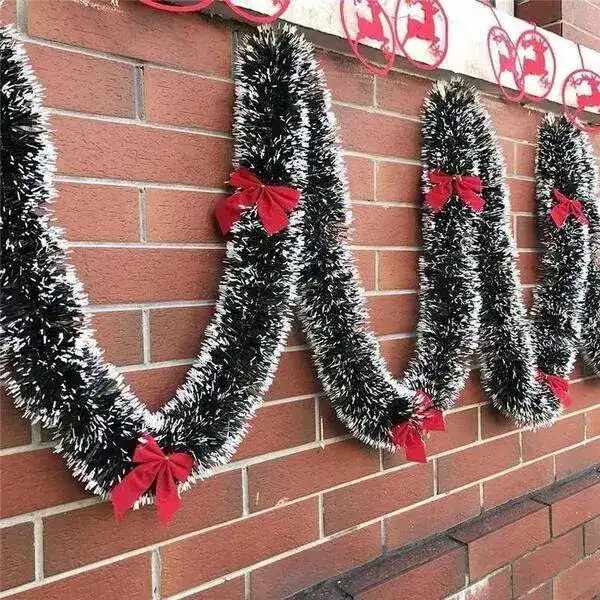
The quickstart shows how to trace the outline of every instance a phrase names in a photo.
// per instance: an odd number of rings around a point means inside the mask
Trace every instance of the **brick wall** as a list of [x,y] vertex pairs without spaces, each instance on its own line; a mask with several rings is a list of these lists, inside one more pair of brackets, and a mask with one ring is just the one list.
[[[553,428],[535,433],[513,429],[488,408],[475,373],[456,407],[448,413],[448,433],[431,438],[427,465],[406,464],[401,457],[375,452],[348,438],[323,398],[301,335],[295,333],[282,359],[276,380],[232,464],[184,496],[182,509],[169,527],[159,527],[152,508],[131,513],[118,527],[113,521],[110,506],[85,494],[52,450],[47,434],[29,426],[2,396],[1,505],[3,594],[15,600],[114,600],[127,591],[127,599],[257,600],[279,598],[451,526],[592,465],[600,454],[600,382],[576,367],[572,407]],[[57,216],[72,245],[72,259],[89,293],[98,340],[141,398],[152,408],[164,403],[183,380],[212,311],[224,247],[211,215],[230,171],[232,86],[231,53],[239,32],[224,22],[155,12],[123,0],[118,12],[97,10],[62,0],[17,0],[2,7],[2,19],[11,20],[16,14],[35,68],[46,88],[59,157]],[[411,353],[417,305],[419,108],[430,81],[399,72],[377,81],[352,59],[323,51],[319,54],[333,93],[347,157],[355,219],[353,246],[367,294],[372,322],[391,370],[400,376]],[[529,294],[537,279],[533,189],[534,138],[541,113],[488,97],[486,101],[506,151],[523,282]]]
[[541,26],[570,40],[596,50],[600,52],[600,0],[515,0],[515,15],[522,19],[534,22]]

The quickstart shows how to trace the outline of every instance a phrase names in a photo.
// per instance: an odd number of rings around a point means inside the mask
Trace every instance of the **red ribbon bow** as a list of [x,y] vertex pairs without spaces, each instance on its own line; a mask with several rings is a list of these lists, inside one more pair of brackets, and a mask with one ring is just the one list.
[[556,189],[554,189],[553,192],[554,197],[559,203],[550,210],[550,215],[555,224],[558,228],[562,228],[570,214],[574,215],[582,225],[588,225],[589,223],[583,212],[581,202],[578,200],[573,200]]
[[287,215],[294,209],[300,198],[300,192],[290,187],[284,186],[265,185],[249,170],[243,167],[236,170],[230,178],[230,185],[240,189],[223,201],[216,209],[216,217],[224,235],[228,233],[233,225],[240,217],[244,210],[257,204],[258,215],[265,229],[269,235],[277,233],[286,227],[289,223]]
[[190,455],[182,453],[165,454],[151,435],[145,434],[135,449],[132,461],[138,465],[127,474],[113,490],[111,496],[115,517],[118,522],[124,515],[147,490],[155,483],[155,499],[158,516],[161,523],[166,525],[178,509],[181,502],[177,487],[177,482],[184,482],[189,477],[194,461]]
[[406,459],[409,461],[426,463],[426,449],[423,437],[423,431],[445,431],[445,422],[442,411],[434,407],[430,398],[420,390],[419,392],[420,400],[417,400],[419,407],[416,413],[406,421],[394,427],[391,431],[392,441],[396,447],[404,447]]
[[537,378],[548,385],[556,397],[558,398],[565,409],[569,407],[572,403],[572,399],[569,395],[569,382],[566,378],[562,378],[558,376],[546,373],[538,369]]
[[482,212],[486,201],[479,195],[483,188],[482,180],[477,176],[467,175],[451,175],[437,170],[429,171],[429,180],[434,186],[430,191],[425,194],[425,198],[432,209],[436,212],[442,209],[448,201],[453,193],[457,195],[465,205],[477,212]]

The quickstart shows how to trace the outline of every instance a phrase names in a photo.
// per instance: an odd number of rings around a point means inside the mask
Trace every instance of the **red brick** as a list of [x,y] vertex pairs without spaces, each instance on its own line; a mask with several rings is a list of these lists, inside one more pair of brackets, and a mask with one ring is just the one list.
[[126,586],[127,600],[147,600],[152,596],[151,583],[151,559],[149,554],[144,554],[110,564],[104,567],[88,571],[44,585],[10,596],[11,600],[60,600],[92,598],[89,593],[93,593],[93,600],[114,600],[122,597],[124,586]]
[[522,435],[523,460],[527,461],[550,453],[564,447],[573,445],[584,440],[585,428],[584,415],[580,414],[572,417],[561,419],[554,424],[552,428],[546,428],[535,431],[524,431]]
[[5,391],[0,389],[0,448],[5,448],[28,444],[31,442],[31,427],[29,421],[22,416],[22,412],[14,406],[12,400]]
[[516,144],[516,165],[515,170],[516,174],[531,177],[533,177],[535,172],[536,146],[525,144]]
[[510,567],[506,567],[483,580],[479,581],[463,591],[464,596],[464,600],[505,600],[511,597],[511,574]]
[[379,523],[368,527],[355,531],[271,564],[252,572],[251,576],[252,588],[252,597],[262,600],[279,600],[306,587],[373,560],[381,554],[381,533]]
[[157,543],[193,531],[198,530],[237,518],[242,516],[242,478],[239,470],[225,473],[199,483],[190,491],[183,495],[181,507],[167,527],[161,526],[156,517],[154,505],[129,512],[117,527],[114,522],[111,503],[104,503],[44,518],[44,571],[47,576],[67,571],[142,547]]
[[[442,433],[438,432],[431,432],[431,435],[426,439],[427,455],[432,456],[475,442],[478,437],[478,413],[477,408],[473,408],[450,413],[445,415],[446,425],[446,431]],[[399,451],[392,454],[387,452],[384,456],[384,466],[387,468],[405,463],[404,453]]]
[[4,590],[28,583],[35,578],[33,523],[24,523],[10,527],[0,528],[0,570],[2,574],[0,581],[0,589]]
[[586,429],[586,438],[590,439],[600,435],[600,406],[596,408],[585,413]]
[[520,278],[521,284],[534,284],[538,283],[539,274],[538,273],[538,254],[534,252],[520,252],[518,255],[517,264],[520,274]]
[[570,600],[574,598],[581,600],[587,599],[592,600],[600,588],[600,552],[596,552],[575,565],[557,575],[554,580],[553,591],[553,600]]
[[256,416],[250,423],[250,429],[234,456],[234,460],[239,460],[305,444],[315,441],[315,402],[313,398],[300,400],[278,404],[265,404],[259,410]]
[[584,533],[585,551],[586,555],[590,555],[600,549],[600,517],[597,517],[584,525]]
[[38,450],[15,454],[10,454],[0,457],[0,487],[2,491],[2,501],[0,505],[0,519],[37,510],[81,499],[87,497],[83,488],[74,478],[62,459],[50,449]]
[[95,337],[104,352],[107,361],[117,365],[128,365],[139,364],[143,362],[142,338],[142,319],[140,311],[121,311],[117,312],[103,312],[93,314],[92,325],[96,333]]
[[354,256],[355,263],[358,270],[358,276],[360,281],[360,285],[367,291],[373,290],[376,288],[375,267],[375,255],[376,253],[370,250],[362,250],[358,251],[354,250],[352,253]]
[[417,122],[404,119],[347,107],[338,106],[335,111],[339,121],[343,144],[345,149],[377,155],[385,155],[404,158],[418,159],[420,151],[420,130]]
[[398,333],[411,333],[415,330],[417,318],[418,304],[418,294],[409,293],[405,294],[374,296],[367,297],[367,310],[369,318],[368,326],[378,335],[386,335]]
[[429,463],[425,465],[414,465],[408,468],[381,474],[375,477],[326,493],[323,498],[323,507],[325,531],[326,536],[334,533],[410,505],[425,499],[433,494],[433,464]]
[[186,600],[245,600],[245,585],[244,576],[222,583],[203,591],[186,597]]
[[403,73],[392,71],[387,77],[378,79],[377,84],[377,92],[378,104],[382,109],[399,113],[410,116],[416,116],[420,115],[423,102],[432,87],[433,81],[412,76]]
[[521,141],[535,142],[537,134],[537,128],[541,120],[542,113],[535,111],[504,101],[485,97],[482,101],[490,113],[494,127],[499,135]]
[[399,289],[414,290],[418,289],[418,262],[420,253],[416,251],[379,251],[379,288],[383,290]]
[[89,113],[123,117],[135,117],[134,82],[134,70],[133,65],[47,46],[27,43],[26,48],[36,75],[45,88],[45,106]]
[[535,550],[526,556],[517,560],[513,565],[513,588],[515,597],[527,593],[581,559],[583,555],[583,548],[582,529],[577,529],[551,541]]
[[352,199],[359,200],[373,200],[375,191],[374,180],[374,164],[372,160],[363,157],[345,156],[344,160],[346,167],[350,195]]
[[374,76],[365,70],[360,63],[353,58],[327,52],[317,51],[319,63],[325,74],[327,85],[334,100],[339,101],[369,106],[373,105],[374,91]]
[[224,253],[222,250],[182,250],[133,248],[94,248],[80,247],[73,250],[71,258],[93,304],[211,299],[216,296],[222,261]]
[[205,329],[214,313],[214,306],[202,306],[156,309],[149,312],[150,334],[150,350],[151,360],[157,362],[178,359],[192,358],[198,354],[204,334]]
[[416,204],[421,204],[421,167],[418,165],[409,165],[400,163],[379,161],[377,164],[377,200],[384,202],[410,202]]
[[457,406],[468,406],[474,404],[480,404],[486,401],[486,397],[479,377],[479,373],[475,371],[472,371],[465,385],[457,402]]
[[156,410],[172,399],[176,391],[184,382],[189,369],[188,365],[148,369],[136,371],[130,371],[123,374],[125,379],[139,399],[147,405],[150,410]]
[[309,352],[302,350],[296,350],[283,353],[273,382],[267,394],[267,398],[271,400],[317,393],[321,389],[313,363]]
[[452,537],[468,545],[469,571],[471,581],[477,580],[547,541],[550,537],[548,508],[530,500],[524,500],[492,515],[487,515],[470,524],[459,527],[451,533]]
[[515,158],[516,148],[517,144],[511,140],[501,139],[499,141],[505,164],[507,173],[510,174],[515,174]]
[[536,218],[532,216],[516,216],[516,233],[517,247],[520,249],[535,249],[539,247],[539,242],[537,232],[537,225]]
[[442,598],[464,587],[466,564],[465,549],[447,538],[443,538],[419,548],[411,549],[404,553],[390,557],[383,561],[367,566],[337,584],[351,597],[356,600],[395,600],[412,597],[417,589],[421,598]]
[[535,182],[532,180],[509,178],[507,181],[510,193],[512,211],[519,212],[533,213],[535,209]]
[[[150,67],[145,67],[144,73],[145,118],[151,122],[198,128],[217,131],[230,131],[232,123],[234,88],[233,83],[217,80]],[[208,99],[208,101],[202,101],[198,99]]]
[[385,520],[386,546],[390,549],[398,548],[407,544],[421,540],[450,528],[479,514],[480,510],[479,486],[473,486],[457,493],[433,498],[431,502],[396,515],[389,517]]
[[[570,392],[573,402],[569,410],[574,411],[589,407],[596,406],[598,403],[598,395],[600,392],[600,380],[597,378],[593,378],[571,384]],[[577,375],[573,374],[573,378]]]
[[410,338],[403,338],[401,339],[395,339],[385,340],[380,343],[381,352],[388,369],[393,376],[399,379],[403,377],[408,363],[414,352],[414,339]]
[[500,412],[490,404],[487,404],[481,407],[481,434],[483,439],[486,439],[506,434],[518,430],[519,428],[514,422],[509,420]]
[[66,236],[69,241],[90,241],[135,242],[140,241],[138,188],[121,186],[92,185],[69,183],[57,183],[59,195],[53,207],[58,225],[66,230]]
[[58,153],[58,172],[67,175],[190,184],[204,186],[221,187],[228,178],[230,170],[231,140],[219,137],[165,130],[139,124],[113,123],[100,120],[54,115],[51,121]]
[[254,512],[356,479],[377,471],[379,467],[379,458],[376,451],[366,448],[357,441],[351,440],[326,445],[322,448],[308,450],[273,460],[248,466],[250,510]]
[[229,28],[201,19],[195,14],[182,15],[153,10],[134,2],[121,2],[118,10],[94,10],[82,4],[65,3],[61,0],[33,0],[28,7],[28,31],[31,36],[60,41],[73,45],[195,71],[204,71],[227,76],[231,69],[231,34]]
[[318,537],[317,499],[313,498],[302,502],[287,506],[230,524],[167,546],[161,550],[162,564],[162,593],[167,596],[225,575],[313,541]]
[[539,461],[521,466],[515,470],[490,480],[483,482],[484,509],[487,510],[504,503],[551,484],[554,479],[553,457],[548,457]]
[[600,439],[596,439],[585,444],[570,449],[555,455],[556,479],[562,479],[581,471],[598,463],[600,455]]
[[550,488],[534,495],[534,499],[550,506],[552,519],[552,535],[557,536],[597,516],[600,512],[600,474],[592,473]]
[[16,21],[16,0],[6,0],[0,4],[0,23],[6,23],[4,24],[13,23]]
[[419,232],[420,212],[417,208],[381,206],[374,203],[367,205],[354,205],[353,209],[354,223],[354,232],[352,238],[352,242],[357,245],[374,246],[407,246],[412,247],[419,246],[421,241]]
[[515,434],[485,443],[438,458],[438,488],[440,492],[447,491],[484,478],[518,464],[520,452],[518,435]]
[[516,3],[515,10],[515,15],[519,18],[526,21],[532,21],[541,26],[549,24],[556,21],[560,21],[563,15],[563,7],[562,3],[555,0],[535,0]]
[[532,592],[520,597],[519,600],[552,600],[552,586],[553,582],[549,581]]

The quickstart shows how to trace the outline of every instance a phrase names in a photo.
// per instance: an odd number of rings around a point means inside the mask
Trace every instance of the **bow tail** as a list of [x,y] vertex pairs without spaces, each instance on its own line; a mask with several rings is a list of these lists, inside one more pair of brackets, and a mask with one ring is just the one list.
[[257,207],[259,217],[265,229],[269,235],[275,234],[287,227],[289,222],[286,212],[271,195],[271,194],[267,192],[258,200]]
[[164,462],[156,478],[156,507],[159,520],[161,524],[165,525],[169,523],[175,513],[179,509],[181,502],[176,481],[170,465]]
[[134,506],[136,502],[150,487],[154,481],[159,463],[154,462],[141,464],[137,466],[126,475],[113,489],[111,493],[111,500],[116,521],[121,520],[127,511]]
[[419,432],[412,427],[409,427],[404,444],[406,460],[413,462],[426,463],[427,460],[426,455],[426,449],[425,444]]

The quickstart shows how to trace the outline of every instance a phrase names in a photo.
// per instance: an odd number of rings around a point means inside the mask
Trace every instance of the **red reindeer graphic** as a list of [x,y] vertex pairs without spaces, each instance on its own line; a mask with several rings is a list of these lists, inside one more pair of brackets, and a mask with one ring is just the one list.
[[[381,42],[381,50],[384,55],[389,55],[391,51],[389,45],[390,39],[385,35],[383,18],[382,14],[383,10],[380,4],[377,0],[366,0],[366,7],[365,0],[354,0],[354,5],[357,9],[356,14],[358,32],[354,41],[356,45],[364,39],[370,39]],[[369,12],[369,17],[364,16],[366,8]]]
[[412,6],[419,5],[423,12],[423,21],[418,20],[409,14],[407,22],[407,34],[406,39],[413,38],[417,38],[423,40],[430,41],[433,45],[438,43],[439,39],[436,34],[435,15],[439,12],[439,8],[435,0],[409,0],[408,4]]
[[540,77],[540,83],[543,87],[548,88],[550,84],[548,77],[549,75],[546,63],[546,59],[545,55],[547,47],[544,39],[536,35],[524,39],[521,46],[526,50],[532,48],[534,52],[534,58],[525,57],[523,62],[522,79],[529,75]]
[[[600,77],[589,74],[582,74],[578,79],[574,81],[574,85],[577,103],[577,108],[575,116],[579,116],[583,111],[591,107],[600,107]],[[587,83],[590,90],[590,94],[582,94],[579,89],[579,88],[582,83]]]

